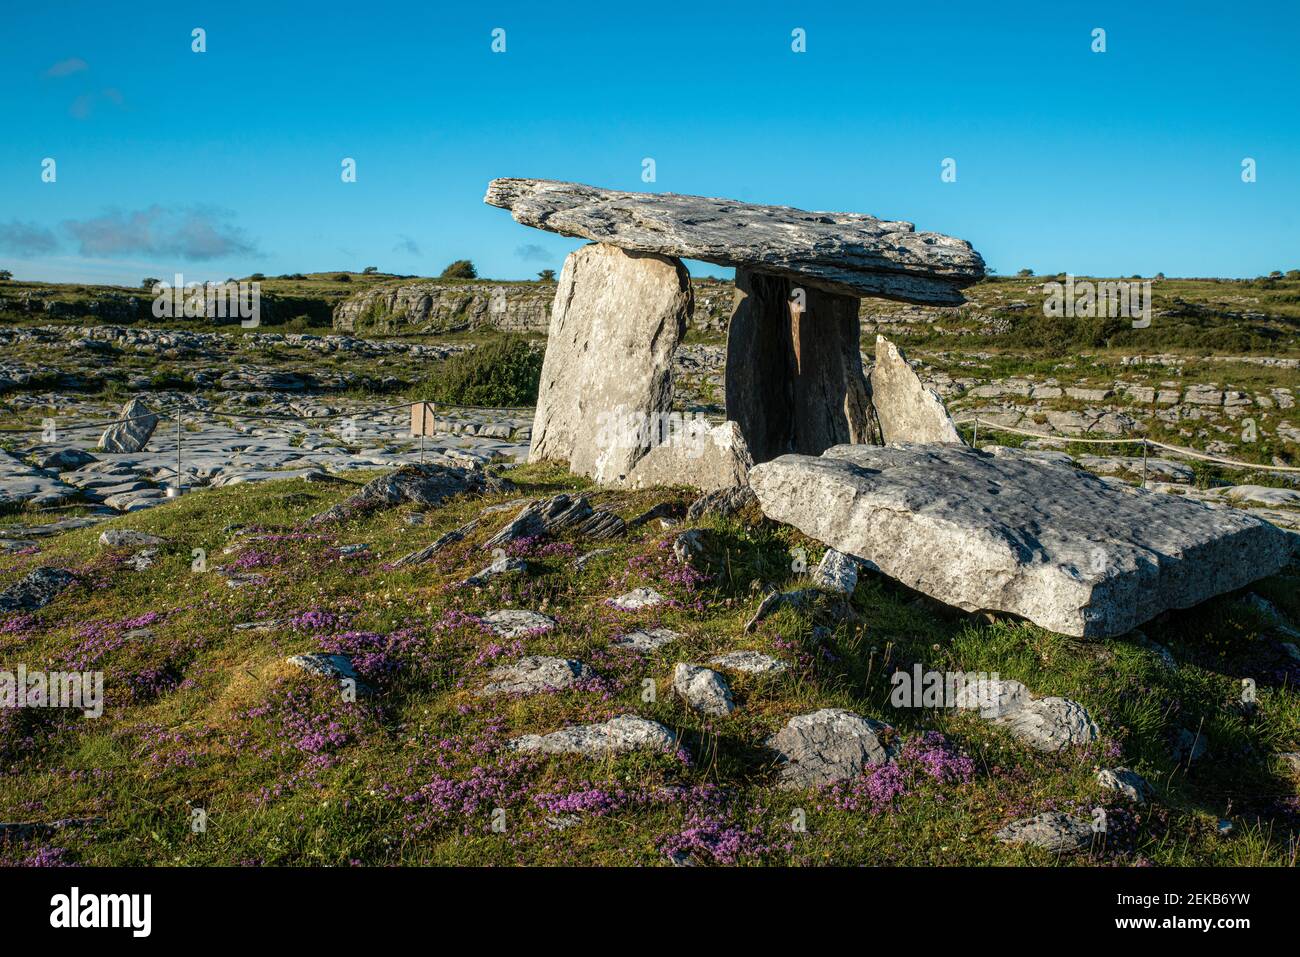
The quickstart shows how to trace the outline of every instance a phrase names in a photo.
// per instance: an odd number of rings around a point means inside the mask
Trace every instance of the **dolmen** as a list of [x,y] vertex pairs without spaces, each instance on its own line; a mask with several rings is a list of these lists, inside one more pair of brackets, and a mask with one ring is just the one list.
[[[743,483],[749,466],[785,453],[819,454],[834,445],[872,441],[874,411],[859,352],[859,298],[871,296],[923,304],[962,303],[961,289],[985,276],[984,262],[966,241],[934,233],[916,232],[912,224],[855,213],[818,212],[687,195],[626,192],[551,180],[504,178],[491,181],[484,202],[509,210],[519,223],[594,242],[567,256],[556,288],[529,460],[557,460],[602,484],[628,487],[678,482],[709,490]],[[736,268],[736,299],[729,327],[725,383],[727,424],[712,428],[672,413],[672,362],[694,307],[684,257]]]
[[[687,484],[710,491],[748,483],[765,514],[941,602],[964,610],[1010,613],[1057,632],[1080,637],[1121,636],[1168,609],[1186,608],[1274,573],[1287,564],[1297,539],[1292,534],[1246,514],[1093,476],[1058,454],[966,446],[939,395],[925,387],[895,344],[878,336],[870,376],[864,374],[859,343],[859,297],[871,296],[924,304],[960,303],[961,289],[984,276],[984,262],[967,242],[860,214],[815,212],[693,196],[623,192],[548,180],[500,179],[491,182],[484,202],[509,209],[519,223],[593,241],[566,258],[555,295],[529,460],[558,460],[608,486]],[[725,389],[727,421],[716,427],[672,415],[672,362],[694,305],[683,257],[736,267],[736,296],[728,334]]]

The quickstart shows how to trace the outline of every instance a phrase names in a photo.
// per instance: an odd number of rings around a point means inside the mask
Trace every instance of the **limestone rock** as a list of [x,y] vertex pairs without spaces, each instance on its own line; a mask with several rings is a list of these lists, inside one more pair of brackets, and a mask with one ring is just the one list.
[[890,728],[882,723],[842,709],[824,709],[813,713],[794,717],[775,735],[768,739],[767,746],[776,752],[779,764],[779,785],[783,788],[803,788],[820,786],[857,775],[865,766],[886,763],[892,756],[881,736]]
[[959,290],[984,276],[984,262],[966,242],[935,233],[917,233],[910,222],[880,220],[864,214],[802,211],[788,207],[756,205],[731,200],[665,193],[633,193],[549,180],[504,178],[491,181],[484,202],[509,209],[517,222],[569,236],[581,237],[634,250],[740,267],[759,267],[770,273],[856,297],[866,295],[922,303],[961,303]]
[[743,487],[731,489],[722,489],[712,492],[707,492],[694,501],[687,510],[687,520],[694,522],[706,517],[715,517],[724,518],[729,517],[757,499],[747,485]]
[[617,647],[624,648],[646,653],[653,652],[666,645],[683,637],[680,633],[662,627],[658,628],[632,631],[615,639],[612,644]]
[[662,724],[632,715],[623,715],[603,723],[574,726],[544,735],[531,734],[512,740],[508,746],[515,751],[548,754],[576,754],[600,756],[642,749],[668,750],[673,746],[676,739],[672,732]]
[[0,592],[0,613],[33,611],[45,607],[76,580],[73,574],[65,570],[49,567],[38,567],[18,581]]
[[347,499],[310,519],[308,524],[315,525],[344,521],[365,516],[377,510],[407,503],[429,506],[438,505],[454,495],[501,492],[513,486],[509,483],[478,470],[435,464],[419,464],[406,466],[372,481]]
[[924,386],[899,349],[882,335],[876,338],[875,363],[870,376],[872,404],[876,412],[884,442],[959,443],[963,441],[941,397],[935,391]]
[[526,656],[511,664],[495,667],[489,674],[491,682],[479,693],[485,695],[508,694],[528,694],[567,689],[577,682],[590,679],[593,675],[591,668],[576,660],[536,655]]
[[978,710],[981,717],[987,720],[1000,718],[1020,709],[1031,700],[1031,693],[1022,683],[1012,680],[990,678],[965,684],[957,690],[954,703],[957,708],[974,710]]
[[709,668],[680,662],[674,667],[673,690],[694,710],[711,716],[725,716],[735,709],[729,686],[721,674]]
[[464,581],[463,585],[470,587],[482,587],[493,579],[505,575],[520,574],[527,573],[528,565],[525,560],[513,557],[503,556]]
[[813,572],[812,576],[814,584],[818,587],[837,594],[851,595],[856,588],[858,577],[859,561],[853,557],[845,555],[832,548],[827,550]]
[[695,558],[703,552],[704,548],[703,536],[699,529],[688,529],[677,536],[674,540],[672,548],[675,560],[682,565],[689,565],[694,563]]
[[511,639],[552,630],[557,624],[555,619],[549,616],[535,611],[519,609],[504,609],[491,612],[480,618],[494,633],[503,638]]
[[1100,769],[1096,775],[1097,784],[1105,788],[1117,791],[1135,803],[1146,803],[1153,794],[1153,790],[1148,782],[1138,773],[1127,768],[1120,767],[1112,769]]
[[784,662],[757,651],[747,650],[740,650],[725,653],[710,660],[709,664],[725,669],[750,674],[775,674],[785,671],[788,665]]
[[134,397],[122,409],[117,423],[108,427],[101,436],[98,445],[99,450],[116,453],[134,453],[143,450],[151,437],[158,423],[158,417],[140,397]]
[[679,260],[623,250],[599,243],[579,248],[566,259],[556,291],[528,460],[565,460],[573,473],[590,476],[601,484],[624,483],[634,464],[650,449],[672,406],[672,356],[683,337],[692,308],[692,295],[687,272]]
[[667,600],[653,588],[636,588],[630,592],[607,600],[608,605],[622,611],[637,611],[658,606]]
[[735,280],[736,300],[728,332],[725,386],[726,417],[736,422],[756,463],[787,453],[819,454],[835,444],[871,441],[868,387],[861,364],[859,299],[828,292],[758,270],[738,269]]
[[1036,750],[1047,752],[1059,751],[1068,747],[1090,743],[1097,738],[1099,732],[1090,715],[1079,703],[1061,697],[1046,697],[1029,701],[995,719],[994,723],[1006,727],[1014,737]]
[[728,421],[711,428],[702,428],[654,446],[632,466],[626,484],[632,488],[645,488],[658,486],[685,485],[707,491],[730,489],[746,485],[749,468],[753,466],[753,458],[736,422]]
[[820,457],[788,455],[751,469],[750,483],[766,515],[846,553],[862,558],[880,571],[932,597],[968,611],[993,610],[1020,615],[1048,629],[1074,636],[1107,637],[1123,634],[1165,610],[1187,607],[1276,572],[1290,557],[1287,533],[1257,518],[1168,495],[1112,484],[1079,470],[1012,454],[989,455],[957,444],[916,445],[908,443],[890,447],[838,446]]
[[114,548],[129,547],[156,547],[166,543],[166,539],[152,534],[130,529],[111,529],[102,532],[99,538],[99,544],[104,547]]
[[370,694],[372,689],[360,680],[349,657],[345,655],[337,654],[307,653],[286,658],[287,663],[313,674],[337,679],[341,682],[352,682],[357,693]]
[[1089,822],[1061,812],[1050,812],[1013,822],[997,832],[996,837],[1004,843],[1027,844],[1042,848],[1053,853],[1066,854],[1073,853],[1087,849],[1092,843],[1093,832]]

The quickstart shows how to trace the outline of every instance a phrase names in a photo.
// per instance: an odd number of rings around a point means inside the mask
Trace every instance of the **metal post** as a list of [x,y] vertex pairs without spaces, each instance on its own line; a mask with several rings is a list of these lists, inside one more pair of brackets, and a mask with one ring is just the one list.
[[1145,485],[1147,477],[1147,441],[1144,436],[1142,439],[1142,453],[1143,457],[1142,468],[1142,474],[1141,487],[1145,489]]
[[979,420],[977,416],[973,420],[974,431],[973,436],[972,445],[973,449],[978,447],[978,430]]

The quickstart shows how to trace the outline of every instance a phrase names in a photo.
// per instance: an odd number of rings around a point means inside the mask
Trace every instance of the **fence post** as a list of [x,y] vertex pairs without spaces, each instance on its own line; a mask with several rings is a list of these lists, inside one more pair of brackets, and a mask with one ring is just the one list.
[[973,420],[973,425],[974,429],[972,443],[972,448],[978,448],[978,430],[979,420],[977,416]]
[[1147,441],[1144,436],[1142,439],[1142,454],[1143,458],[1142,465],[1142,472],[1141,487],[1145,489],[1145,486],[1147,478]]

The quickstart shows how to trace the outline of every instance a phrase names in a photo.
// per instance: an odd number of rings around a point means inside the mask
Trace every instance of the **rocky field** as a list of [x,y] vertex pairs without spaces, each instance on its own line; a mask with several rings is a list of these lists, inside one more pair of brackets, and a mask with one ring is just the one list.
[[[281,298],[323,303],[257,329],[105,313],[108,291],[46,286],[35,299],[63,306],[15,307],[23,292],[0,290],[0,670],[103,672],[102,716],[46,708],[0,709],[0,864],[947,864],[1020,863],[1294,864],[1300,835],[1300,565],[1113,639],[1072,639],[1007,615],[966,614],[932,600],[763,515],[747,494],[699,496],[680,487],[611,492],[550,466],[526,465],[532,408],[438,406],[436,435],[411,438],[409,402],[429,397],[430,379],[511,331],[538,343],[537,328],[440,297],[423,312],[411,278],[356,276],[355,280],[282,279]],[[863,303],[864,362],[877,332],[902,345],[922,380],[945,398],[967,441],[1069,453],[1077,466],[1105,477],[1253,514],[1300,531],[1297,473],[1233,466],[1117,442],[1140,437],[1249,465],[1300,466],[1300,280],[1157,280],[1150,328],[1102,322],[1043,323],[1042,277],[980,282],[960,308]],[[717,321],[702,319],[675,357],[676,406],[722,421],[726,340]],[[993,675],[975,701],[899,700],[896,673]],[[727,284],[711,283],[705,317],[729,304]],[[388,323],[376,301],[433,319]],[[540,282],[512,294],[537,305]],[[1004,426],[1063,440],[997,432]]]

